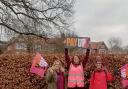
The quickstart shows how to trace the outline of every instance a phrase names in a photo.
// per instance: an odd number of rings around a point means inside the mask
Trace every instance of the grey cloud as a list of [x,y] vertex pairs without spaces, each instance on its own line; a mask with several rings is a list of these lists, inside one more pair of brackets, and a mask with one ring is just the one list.
[[88,36],[92,37],[93,40],[98,41],[103,40],[107,42],[108,39],[113,36],[113,37],[117,37],[119,36],[123,41],[125,45],[128,43],[127,39],[128,39],[127,33],[128,33],[128,0],[77,0],[75,8],[76,14],[74,15],[75,19],[75,23],[74,26],[81,37],[82,36]]

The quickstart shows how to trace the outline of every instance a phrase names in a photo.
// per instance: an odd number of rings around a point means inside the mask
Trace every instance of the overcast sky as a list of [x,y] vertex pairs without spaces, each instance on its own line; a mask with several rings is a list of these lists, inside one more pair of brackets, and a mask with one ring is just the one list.
[[74,17],[75,19],[75,23],[74,25],[76,29],[76,31],[79,35],[80,36],[87,36],[91,37],[91,40],[94,41],[106,41],[104,42],[108,43],[108,39],[111,37],[120,37],[122,39],[123,43],[123,45],[127,45],[128,43],[128,0],[76,0],[75,9],[75,13]]

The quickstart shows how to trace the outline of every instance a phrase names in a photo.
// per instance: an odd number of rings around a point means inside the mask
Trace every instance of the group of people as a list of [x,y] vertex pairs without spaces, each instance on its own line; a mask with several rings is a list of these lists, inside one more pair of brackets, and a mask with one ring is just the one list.
[[[75,56],[72,57],[74,58],[70,58],[68,54],[68,48],[65,48],[65,61],[67,65],[66,67],[63,67],[61,60],[55,60],[52,66],[53,67],[48,68],[46,75],[46,81],[48,85],[48,89],[87,89],[86,86],[86,84],[87,80],[85,75],[86,71],[86,65],[88,61],[89,58],[89,54],[90,50],[88,49],[87,48],[86,55],[83,60],[80,60],[79,56],[75,55]],[[95,68],[91,74],[90,75],[90,79],[88,80],[89,84],[89,89],[105,89],[109,88],[106,86],[108,86],[108,82],[110,83],[115,79],[109,71],[104,65],[102,60],[100,56],[97,56],[96,58],[95,65],[94,63]]]

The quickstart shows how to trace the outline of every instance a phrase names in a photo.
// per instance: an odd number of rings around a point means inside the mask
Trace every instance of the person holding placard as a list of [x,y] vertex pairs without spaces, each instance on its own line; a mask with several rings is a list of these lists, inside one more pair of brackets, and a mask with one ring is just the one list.
[[70,58],[68,54],[68,48],[65,48],[65,58],[67,65],[68,75],[68,79],[67,88],[70,89],[83,89],[85,88],[84,84],[85,85],[84,81],[85,83],[84,75],[84,71],[86,64],[86,63],[88,59],[90,50],[88,48],[86,54],[86,55],[83,61],[80,61],[80,59],[76,54],[72,59],[71,61]]
[[46,77],[46,81],[48,85],[48,89],[65,89],[65,84],[64,71],[65,71],[63,67],[62,66],[62,62],[61,61],[57,59],[58,60],[55,60],[52,66],[53,67],[51,67],[47,70]]

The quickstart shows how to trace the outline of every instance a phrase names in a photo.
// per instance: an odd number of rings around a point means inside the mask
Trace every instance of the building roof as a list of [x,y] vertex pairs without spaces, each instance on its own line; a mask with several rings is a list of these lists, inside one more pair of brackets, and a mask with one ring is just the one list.
[[91,49],[100,49],[102,46],[103,44],[107,50],[108,48],[104,42],[102,41],[100,42],[90,42],[90,44],[89,44]]
[[47,38],[47,40],[44,39],[36,36],[30,35],[19,35],[19,36],[12,38],[8,43],[9,46],[11,44],[17,42],[23,43],[21,42],[26,43],[39,44],[47,45],[48,44],[56,44],[60,42],[61,42],[62,39],[60,38]]
[[42,38],[36,36],[30,35],[19,35],[16,37],[14,37],[11,39],[10,40],[8,43],[8,45],[10,45],[16,42],[25,43],[30,43],[34,44],[32,43],[37,44],[46,44],[45,40]]

